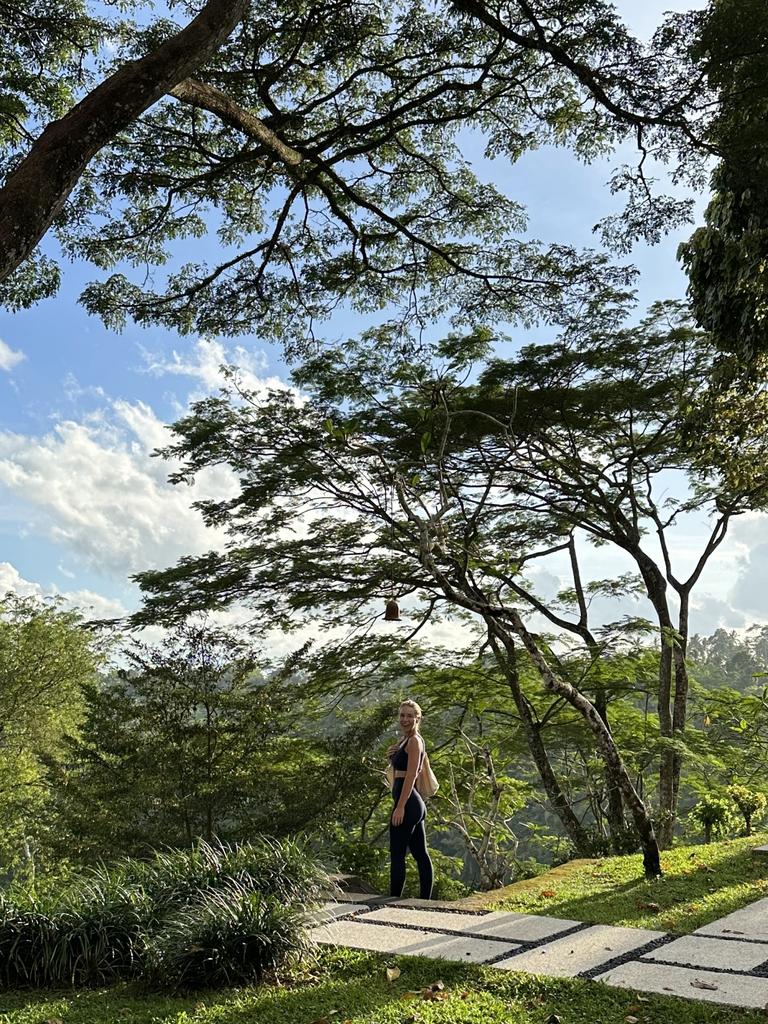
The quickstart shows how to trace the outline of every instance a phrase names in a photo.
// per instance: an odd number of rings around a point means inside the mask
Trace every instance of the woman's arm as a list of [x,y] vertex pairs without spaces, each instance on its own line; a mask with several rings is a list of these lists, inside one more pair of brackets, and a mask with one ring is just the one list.
[[397,804],[392,815],[392,825],[399,826],[403,822],[405,806],[413,790],[419,766],[421,752],[420,739],[416,736],[410,736],[406,748],[408,758],[406,775],[403,781],[403,787]]

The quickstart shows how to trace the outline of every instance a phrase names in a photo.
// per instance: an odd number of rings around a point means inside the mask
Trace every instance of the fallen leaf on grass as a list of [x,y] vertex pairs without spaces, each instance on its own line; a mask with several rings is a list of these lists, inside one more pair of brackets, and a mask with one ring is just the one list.
[[696,979],[690,982],[691,986],[700,989],[715,991],[719,991],[719,986]]
[[434,1001],[447,1000],[449,998],[449,993],[444,990],[444,984],[441,980],[423,989],[421,994],[424,1001]]
[[639,1024],[639,1019],[632,1015],[628,1015],[625,1019],[626,1024]]
[[643,909],[652,911],[657,912],[661,909],[659,904],[652,902],[638,902],[636,905],[638,909]]
[[546,1024],[562,1024],[562,1018],[556,1014],[552,1014],[547,1020]]
[[397,967],[387,967],[386,972],[387,980],[391,983],[399,978],[401,974],[401,970]]
[[556,896],[556,891],[554,890],[549,889],[541,891],[540,896],[542,898],[552,898]]
[[339,1010],[331,1010],[328,1014],[323,1016],[319,1018],[314,1019],[310,1024],[331,1024],[331,1018],[339,1015]]

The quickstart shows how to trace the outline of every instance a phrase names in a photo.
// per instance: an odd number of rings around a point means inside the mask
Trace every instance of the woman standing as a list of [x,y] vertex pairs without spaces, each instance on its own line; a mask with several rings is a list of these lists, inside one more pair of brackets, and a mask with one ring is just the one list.
[[401,703],[399,709],[399,723],[403,739],[388,750],[394,778],[392,793],[396,804],[390,820],[390,896],[402,897],[406,873],[406,853],[409,849],[417,864],[420,883],[420,897],[428,900],[431,896],[433,881],[433,867],[427,850],[425,827],[426,805],[414,786],[424,763],[425,747],[419,729],[422,713],[420,706],[410,698]]

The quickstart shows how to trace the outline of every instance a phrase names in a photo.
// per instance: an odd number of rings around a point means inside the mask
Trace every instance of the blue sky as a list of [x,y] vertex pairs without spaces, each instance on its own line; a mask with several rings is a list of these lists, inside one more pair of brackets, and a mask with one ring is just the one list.
[[[59,296],[17,315],[0,312],[0,589],[45,595],[60,593],[99,616],[120,614],[137,606],[138,595],[128,576],[145,568],[170,564],[183,554],[206,550],[222,539],[210,536],[189,506],[191,490],[166,485],[167,466],[149,453],[166,439],[164,425],[178,416],[192,399],[216,389],[220,362],[239,362],[253,382],[286,377],[278,349],[258,339],[203,339],[129,325],[121,335],[107,330],[76,303],[79,291],[96,274],[88,266],[68,265]],[[484,165],[482,173],[528,208],[531,234],[546,241],[560,240],[577,245],[597,245],[591,226],[616,207],[604,183],[620,157],[589,166],[577,162],[567,151],[547,149],[527,156],[513,167],[502,161]],[[768,563],[768,521],[757,514],[739,523],[701,584],[693,618],[693,628],[707,633],[721,624],[732,628],[768,619],[768,601],[762,585]],[[689,233],[687,228],[653,249],[639,246],[630,258],[641,270],[638,290],[641,307],[658,298],[682,297],[686,282],[674,256],[678,241]],[[637,33],[648,34],[663,10],[685,10],[691,3],[624,2],[617,4]],[[680,558],[693,559],[706,524],[692,522],[675,539]],[[612,575],[618,566],[600,551],[589,554],[588,570],[593,576]],[[211,473],[195,488],[195,497],[232,486],[225,473]],[[365,325],[346,318],[334,326],[352,334]],[[557,564],[541,580],[542,588],[556,587]],[[477,159],[475,142],[467,137],[468,156]]]

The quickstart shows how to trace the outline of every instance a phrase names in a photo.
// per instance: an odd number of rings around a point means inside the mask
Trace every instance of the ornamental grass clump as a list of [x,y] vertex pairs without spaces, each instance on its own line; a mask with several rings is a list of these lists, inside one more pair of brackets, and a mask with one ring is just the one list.
[[295,905],[286,905],[273,895],[266,895],[232,878],[220,887],[204,890],[193,900],[170,916],[166,923],[153,938],[150,947],[151,981],[164,989],[188,991],[193,989],[210,988],[257,983],[268,973],[296,962],[311,949],[311,944],[306,927],[306,909]]
[[255,843],[235,846],[199,842],[192,850],[159,853],[147,862],[126,858],[111,865],[100,865],[70,880],[60,893],[48,892],[42,899],[16,889],[12,898],[0,896],[0,985],[6,988],[104,985],[120,980],[144,979],[177,989],[259,980],[264,973],[302,955],[308,948],[307,929],[308,911],[334,888],[327,875],[299,843],[261,839]]
[[139,976],[143,964],[144,938],[137,916],[130,906],[93,903],[47,910],[35,906],[32,900],[25,906],[18,906],[4,899],[0,903],[0,984],[6,988],[32,987],[37,988],[98,985]]
[[166,913],[186,903],[202,891],[227,886],[233,878],[246,886],[268,895],[273,895],[288,903],[314,905],[326,898],[333,888],[330,878],[301,843],[291,839],[275,840],[268,837],[260,837],[254,841],[244,844],[209,843],[201,839],[192,849],[157,852],[149,862],[126,858],[113,864],[92,869],[85,877],[107,888],[125,888],[143,892],[153,922],[160,922]]

